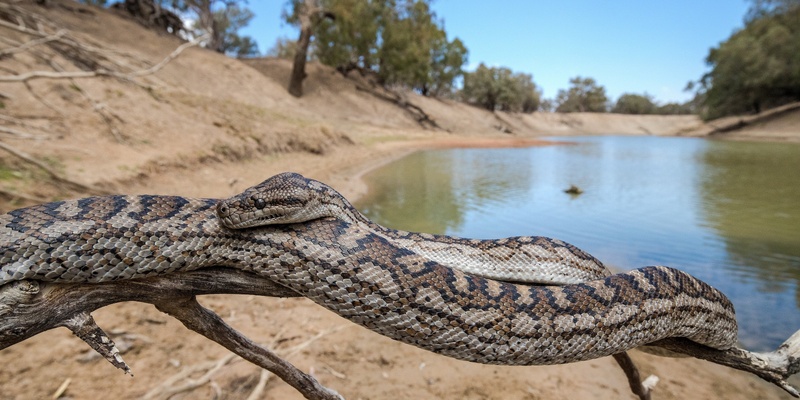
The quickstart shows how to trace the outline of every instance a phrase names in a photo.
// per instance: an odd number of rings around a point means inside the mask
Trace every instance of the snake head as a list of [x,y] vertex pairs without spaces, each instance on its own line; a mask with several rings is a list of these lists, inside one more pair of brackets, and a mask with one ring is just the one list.
[[320,185],[319,182],[308,179],[297,173],[283,173],[274,176],[257,185],[247,189],[242,193],[227,199],[220,200],[217,205],[217,214],[224,226],[231,229],[242,229],[260,226],[283,224],[299,223],[328,216],[326,208],[321,205],[319,190],[315,187]]

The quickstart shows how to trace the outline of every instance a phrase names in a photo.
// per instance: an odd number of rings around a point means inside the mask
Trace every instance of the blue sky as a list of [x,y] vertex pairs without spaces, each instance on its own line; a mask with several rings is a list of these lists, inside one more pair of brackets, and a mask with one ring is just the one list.
[[[533,81],[543,90],[545,98],[554,98],[558,90],[567,88],[571,77],[577,76],[592,77],[605,88],[609,98],[614,101],[623,93],[649,93],[660,103],[689,100],[691,94],[683,91],[688,81],[700,78],[708,69],[704,61],[709,49],[717,45],[743,26],[743,19],[750,3],[743,0],[686,0],[656,1],[610,0],[526,1],[434,0],[432,6],[438,18],[442,19],[449,38],[459,37],[469,49],[469,71],[482,62],[490,66],[505,66],[515,71],[533,74]],[[296,39],[298,30],[283,23],[280,17],[283,1],[250,1],[248,7],[257,15],[242,33],[253,37],[258,42],[262,52],[271,47],[277,38],[283,36]]]

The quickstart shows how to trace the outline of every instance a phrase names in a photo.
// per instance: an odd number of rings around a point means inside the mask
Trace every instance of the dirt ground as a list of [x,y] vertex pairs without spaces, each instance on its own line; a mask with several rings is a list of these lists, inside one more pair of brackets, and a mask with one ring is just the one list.
[[[109,78],[76,80],[44,79],[0,84],[4,114],[16,120],[0,119],[0,126],[37,135],[36,139],[5,134],[2,142],[42,161],[61,176],[111,192],[131,194],[155,193],[199,197],[227,197],[282,171],[294,171],[327,182],[353,201],[368,190],[359,177],[376,167],[422,148],[557,145],[541,140],[542,135],[615,134],[690,135],[708,128],[694,116],[663,117],[584,114],[546,114],[521,115],[489,112],[447,100],[428,99],[409,93],[403,95],[430,115],[443,129],[423,129],[408,112],[357,89],[361,78],[346,79],[334,71],[312,63],[301,100],[285,94],[284,83],[290,66],[282,60],[235,60],[192,47],[154,74],[138,78],[139,85]],[[632,398],[624,375],[611,358],[558,366],[534,367],[487,366],[453,360],[382,337],[301,298],[288,299],[214,295],[200,301],[250,338],[287,354],[288,360],[349,399],[419,398],[502,399]],[[87,346],[64,329],[52,330],[0,352],[0,399],[43,399],[56,395],[69,399],[204,398],[246,399],[257,385],[262,371],[245,361],[230,358],[228,350],[192,332],[150,305],[126,303],[105,307],[94,314],[99,325],[113,334],[135,376],[126,376],[101,359],[93,357]],[[134,70],[154,65],[182,43],[176,38],[154,33],[106,11],[57,0],[48,10],[23,1],[17,4],[94,45],[115,50],[107,54]],[[790,396],[753,376],[696,359],[670,359],[632,352],[644,375],[658,375],[655,399],[784,399]],[[86,196],[84,192],[66,187],[19,158],[4,153],[0,181],[2,211],[53,199]],[[0,76],[53,67],[44,54],[68,70],[77,68],[66,56],[41,50],[42,54],[21,52],[0,60]],[[300,395],[284,382],[270,377],[260,399],[300,399]],[[4,27],[0,35],[21,42],[31,40],[31,36]]]

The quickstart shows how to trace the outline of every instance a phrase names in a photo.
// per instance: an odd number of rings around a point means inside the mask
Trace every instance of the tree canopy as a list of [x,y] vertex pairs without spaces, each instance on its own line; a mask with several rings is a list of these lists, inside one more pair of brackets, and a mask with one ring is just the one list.
[[700,79],[700,93],[703,98],[703,118],[710,119],[728,115],[759,112],[765,109],[800,100],[800,1],[775,1],[763,0],[756,1],[748,16],[745,28],[735,33],[727,40],[711,50],[706,60],[712,70]]
[[610,112],[616,113],[631,114],[652,114],[656,113],[657,107],[653,100],[652,96],[647,94],[642,95],[630,93],[625,93],[619,97],[615,105]]
[[482,63],[473,72],[465,73],[461,98],[466,102],[477,105],[492,111],[496,110],[522,112],[528,113],[536,111],[539,107],[541,100],[541,92],[534,83],[530,74],[514,73],[511,69],[504,67],[488,67]]
[[[314,25],[313,32],[312,52],[319,61],[345,72],[353,69],[374,72],[381,84],[406,86],[425,95],[439,95],[451,92],[456,79],[463,74],[462,68],[467,60],[467,50],[462,41],[457,38],[448,41],[443,25],[430,8],[429,0],[418,0],[397,2],[390,0],[320,0],[319,5],[330,18],[319,19]],[[292,0],[284,16],[286,21],[293,24],[299,24],[300,0]]]
[[[170,33],[176,34],[180,31],[196,37],[208,34],[209,38],[203,45],[207,48],[236,57],[258,55],[258,47],[256,42],[252,37],[239,35],[238,31],[249,24],[254,15],[245,5],[248,1],[238,0],[123,0],[111,6],[126,11],[147,26],[155,26],[161,29],[176,29]],[[78,0],[84,3],[104,7],[108,6],[108,0]],[[165,17],[165,13],[175,19],[175,25],[153,23]],[[191,26],[187,26],[186,21],[192,21]]]
[[557,104],[556,109],[557,112],[606,112],[608,100],[603,86],[597,84],[593,78],[583,78],[579,76],[570,79],[570,88],[566,90],[559,90],[556,99]]

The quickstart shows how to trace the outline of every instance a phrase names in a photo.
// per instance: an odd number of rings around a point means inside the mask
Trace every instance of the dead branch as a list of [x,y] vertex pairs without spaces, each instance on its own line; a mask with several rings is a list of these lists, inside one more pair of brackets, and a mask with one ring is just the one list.
[[119,368],[126,370],[127,366],[118,353],[112,340],[85,315],[103,306],[124,301],[136,301],[149,303],[178,319],[186,326],[220,344],[249,361],[274,373],[310,399],[342,399],[335,392],[320,385],[314,378],[298,369],[269,350],[254,343],[229,326],[218,316],[195,301],[195,295],[218,294],[243,294],[282,297],[297,297],[296,293],[262,277],[249,273],[225,268],[212,268],[203,270],[132,280],[94,284],[58,284],[30,281],[18,281],[0,287],[0,350],[25,340],[39,333],[61,326],[66,326],[79,333],[79,337]]
[[[4,14],[10,17],[16,17],[18,24],[16,25],[6,22],[0,19],[0,26],[15,30],[35,37],[46,38],[55,36],[55,34],[48,34],[44,28],[45,26],[52,31],[62,31],[65,33],[56,39],[42,42],[48,44],[59,43],[65,46],[91,55],[95,58],[107,60],[116,66],[121,68],[134,69],[123,60],[116,60],[106,57],[110,54],[119,55],[133,59],[137,57],[125,52],[87,43],[93,41],[89,38],[84,38],[78,39],[71,36],[68,30],[60,28],[40,15],[29,12],[20,7],[0,3],[0,15]],[[37,29],[32,29],[28,28],[25,19],[34,21]],[[25,46],[23,43],[16,43],[15,46]],[[29,49],[33,46],[26,46]]]
[[128,82],[134,82],[134,78],[150,75],[156,73],[179,55],[186,49],[197,45],[201,42],[206,39],[207,35],[203,35],[183,44],[177,48],[160,62],[149,68],[129,73],[123,73],[104,69],[100,69],[89,71],[73,71],[65,72],[43,71],[33,71],[16,75],[4,76],[0,76],[0,82],[25,82],[32,79],[42,78],[55,79],[77,79],[97,77],[113,77]]
[[652,345],[672,351],[751,373],[782,388],[796,398],[800,398],[800,392],[786,381],[789,377],[800,372],[800,330],[798,330],[775,351],[767,353],[757,353],[734,347],[723,351],[704,346],[683,338],[670,338],[653,343]]
[[[382,93],[378,90],[373,89],[356,82],[355,85],[356,89],[362,91],[369,93],[377,98],[388,102],[400,107],[410,114],[417,122],[421,127],[434,129],[445,130],[420,107],[413,104],[405,99],[399,94],[392,91],[386,88],[381,87],[386,93]],[[346,73],[344,77],[348,77]]]
[[[223,367],[236,359],[236,354],[231,353],[217,360],[198,364],[184,369],[177,374],[172,376],[157,387],[147,392],[141,400],[167,399],[178,393],[189,391],[206,384],[210,382],[213,375],[223,368]],[[205,371],[201,377],[193,379],[189,376],[201,371]],[[176,383],[183,381],[180,385]]]
[[42,162],[23,152],[7,144],[0,141],[0,149],[4,150],[18,158],[35,166],[42,170],[46,173],[55,181],[77,190],[94,194],[109,194],[105,190],[71,180],[62,176],[58,173],[54,171]]
[[0,133],[11,135],[18,139],[46,139],[47,137],[41,135],[37,135],[31,134],[26,132],[3,126],[0,126]]
[[186,49],[197,45],[202,42],[208,38],[209,34],[205,34],[198,37],[189,42],[185,43],[178,47],[171,53],[160,62],[152,67],[150,68],[134,72],[127,76],[134,77],[138,77],[152,74],[160,70],[168,63],[174,59],[179,55]]
[[14,124],[30,128],[37,128],[37,127],[24,121],[24,120],[7,115],[3,114],[0,114],[0,120],[2,120]]
[[[185,368],[145,394],[142,398],[143,400],[168,399],[175,394],[192,390],[204,385],[213,383],[212,377],[226,366],[243,359],[231,353],[215,361],[201,363]],[[288,348],[277,350],[276,353],[283,358],[291,357],[321,338],[350,326],[344,325],[335,328],[324,330],[315,335],[298,345]],[[257,383],[248,397],[251,400],[261,399],[267,382],[273,375],[268,369],[262,369]],[[283,329],[265,346],[275,350],[283,338]],[[202,376],[195,378],[190,377],[199,372],[203,372]]]
[[[76,90],[92,105],[92,109],[99,115],[109,129],[109,131],[118,143],[125,143],[126,141],[123,135],[116,126],[114,122],[116,120],[124,122],[122,118],[112,111],[110,111],[106,105],[94,99],[89,93],[78,86],[73,79],[70,79],[71,86],[78,89]],[[54,63],[52,63],[57,70],[61,71],[61,67]]]
[[0,50],[0,57],[7,56],[16,53],[25,51],[29,49],[38,45],[57,40],[63,37],[68,31],[61,29],[54,34],[30,41],[23,44],[19,46],[7,49]]
[[634,362],[627,353],[619,353],[612,356],[618,364],[623,370],[628,378],[629,386],[632,392],[642,400],[651,400],[651,393],[655,383],[651,384],[649,382],[657,382],[657,378],[651,375],[644,381],[641,380],[639,372]]
[[[47,132],[40,134],[31,133],[17,129],[11,128],[6,126],[0,125],[0,133],[8,134],[18,139],[45,140],[55,136]],[[0,121],[8,122],[13,125],[40,131],[43,129],[18,118],[3,114],[0,114]]]

